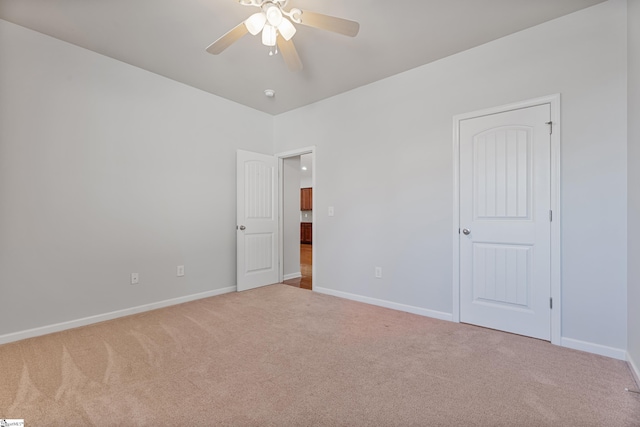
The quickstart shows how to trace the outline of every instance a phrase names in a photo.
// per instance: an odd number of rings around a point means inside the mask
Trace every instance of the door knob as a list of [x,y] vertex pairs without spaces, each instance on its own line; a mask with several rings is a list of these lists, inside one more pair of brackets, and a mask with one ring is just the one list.
[[462,231],[464,235],[468,235],[472,232],[468,229],[466,228],[462,230]]
[[239,228],[240,230],[244,230],[247,228],[243,225],[240,225]]

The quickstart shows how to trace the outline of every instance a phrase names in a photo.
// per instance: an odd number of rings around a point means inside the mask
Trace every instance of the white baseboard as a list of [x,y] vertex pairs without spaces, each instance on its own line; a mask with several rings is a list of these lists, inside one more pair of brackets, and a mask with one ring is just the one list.
[[152,310],[162,308],[187,302],[219,295],[236,291],[236,286],[232,286],[224,288],[157,302],[102,314],[40,327],[8,334],[0,335],[0,344],[4,344],[25,339],[48,334],[79,327]]
[[626,359],[636,382],[637,387],[640,388],[640,371],[639,367],[634,361],[629,353],[627,351],[627,355]]
[[[143,305],[74,320],[31,329],[8,334],[0,335],[0,344],[4,344],[25,339],[62,331],[152,310],[219,295],[234,292],[238,289],[234,286],[223,288]],[[321,287],[314,287],[313,291],[320,293],[383,307],[447,321],[453,321],[452,314],[369,297],[358,295]],[[628,362],[636,381],[640,386],[640,370],[635,362],[625,350],[564,337],[561,340],[561,346],[626,361]],[[288,280],[287,275],[284,280]]]
[[283,276],[283,280],[287,280],[294,279],[302,277],[302,276],[301,272],[297,272],[295,273],[287,274]]
[[569,338],[562,337],[560,346],[596,354],[620,360],[626,360],[627,356],[626,350],[601,345]]
[[354,294],[338,291],[332,289],[314,286],[312,290],[320,293],[356,301],[383,307],[411,313],[428,317],[449,321],[453,320],[452,314],[403,304]]
[[[378,299],[344,292],[322,287],[313,287],[314,291],[325,294],[366,303],[383,307],[448,321],[453,321],[453,315],[449,313],[441,312],[408,305]],[[615,359],[628,361],[637,378],[639,374],[638,366],[634,364],[630,357],[625,350],[573,339],[562,337],[560,346],[613,358]]]

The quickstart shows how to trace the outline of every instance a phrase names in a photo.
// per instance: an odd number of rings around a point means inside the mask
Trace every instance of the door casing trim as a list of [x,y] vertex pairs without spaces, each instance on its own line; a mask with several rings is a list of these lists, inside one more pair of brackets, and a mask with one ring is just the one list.
[[459,240],[460,218],[460,181],[459,177],[460,169],[460,121],[520,109],[546,104],[550,104],[552,126],[551,141],[551,160],[550,164],[551,184],[551,198],[550,203],[553,214],[550,239],[551,249],[551,273],[550,282],[553,305],[551,312],[551,344],[562,345],[561,326],[562,315],[561,268],[561,248],[561,131],[560,108],[560,93],[542,97],[457,115],[453,117],[453,177],[454,185],[453,210],[454,214],[452,234],[453,246],[453,269],[452,292],[453,300],[452,321],[460,323],[460,251]]

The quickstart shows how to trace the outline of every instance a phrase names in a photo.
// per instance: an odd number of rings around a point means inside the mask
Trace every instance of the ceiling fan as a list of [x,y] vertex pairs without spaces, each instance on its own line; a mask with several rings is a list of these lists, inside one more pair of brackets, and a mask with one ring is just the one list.
[[282,54],[288,68],[292,71],[300,71],[303,67],[291,37],[297,32],[293,23],[330,31],[352,37],[356,36],[359,30],[359,23],[354,21],[302,10],[295,8],[284,10],[289,0],[237,0],[241,5],[261,8],[260,12],[255,13],[222,36],[206,48],[207,52],[214,54],[219,54],[236,41],[248,33],[256,35],[262,32],[262,43],[271,48],[270,55],[277,53],[279,49]]

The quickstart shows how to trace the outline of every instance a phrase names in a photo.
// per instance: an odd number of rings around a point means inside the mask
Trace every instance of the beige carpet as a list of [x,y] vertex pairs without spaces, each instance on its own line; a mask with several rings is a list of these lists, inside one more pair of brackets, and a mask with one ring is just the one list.
[[471,326],[445,322],[319,294],[283,285],[275,285],[247,292],[219,296],[68,331],[0,346],[0,418],[24,418],[26,426],[166,426],[170,425],[207,426],[640,426],[640,396],[623,390],[637,387],[625,362],[553,346],[546,342]]

